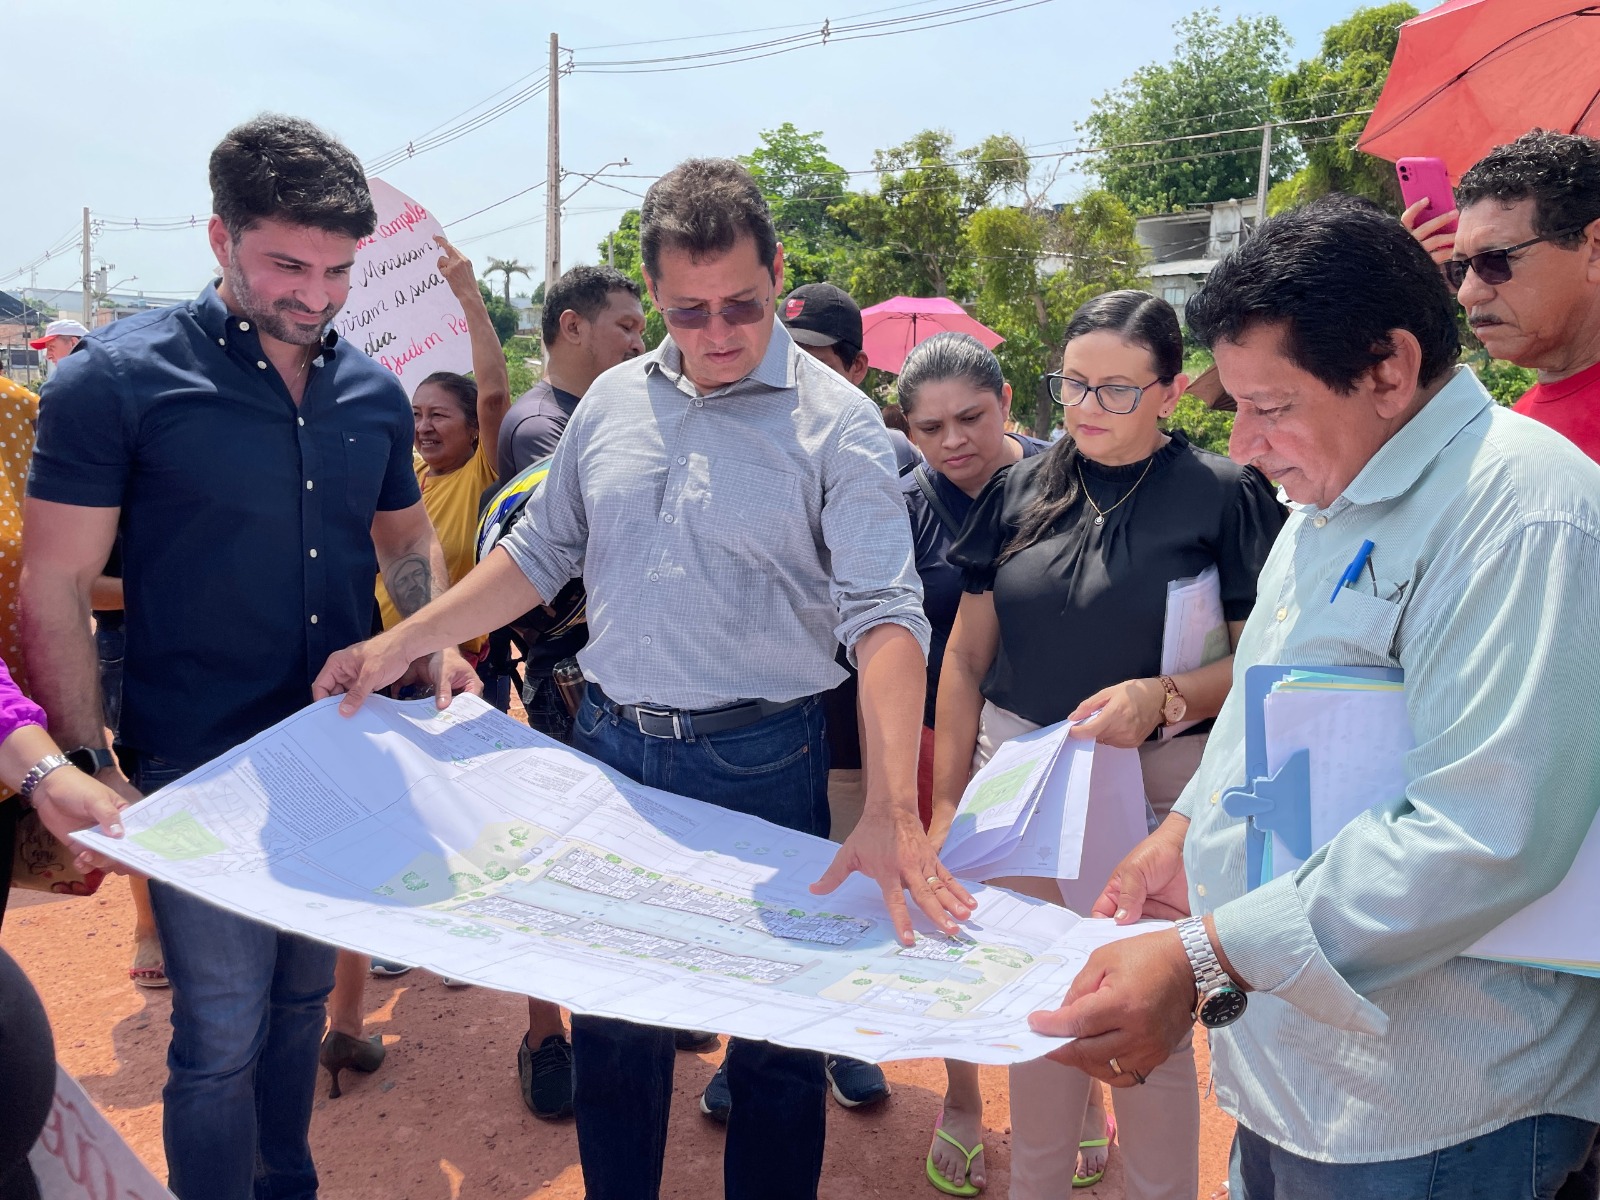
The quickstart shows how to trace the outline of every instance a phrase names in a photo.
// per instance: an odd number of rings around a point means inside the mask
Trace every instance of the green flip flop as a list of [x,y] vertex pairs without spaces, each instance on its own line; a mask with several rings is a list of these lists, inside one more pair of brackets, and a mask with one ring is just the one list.
[[[1106,1147],[1110,1145],[1116,1134],[1116,1126],[1114,1118],[1107,1113],[1107,1137],[1080,1141],[1080,1149],[1086,1149]],[[1075,1189],[1092,1187],[1103,1179],[1107,1170],[1103,1166],[1100,1171],[1090,1176],[1079,1176],[1075,1172],[1072,1185]]]
[[[969,1183],[957,1185],[945,1178],[934,1162],[931,1147],[926,1160],[926,1172],[929,1182],[944,1194],[961,1197],[973,1197],[980,1194],[981,1189]],[[935,1126],[934,1135],[952,1145],[966,1158],[966,1169],[962,1174],[969,1175],[972,1162],[984,1149],[984,1144],[980,1142],[970,1150],[942,1129],[942,1113],[940,1123]]]

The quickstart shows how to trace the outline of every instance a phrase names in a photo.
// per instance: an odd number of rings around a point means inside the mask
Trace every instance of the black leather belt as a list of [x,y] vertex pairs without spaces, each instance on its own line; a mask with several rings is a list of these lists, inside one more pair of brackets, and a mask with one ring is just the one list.
[[760,700],[741,700],[729,705],[706,709],[688,710],[665,707],[620,704],[613,701],[592,681],[590,687],[598,707],[610,716],[634,726],[646,736],[672,740],[691,740],[698,735],[710,735],[747,726],[802,704],[809,696],[783,702]]

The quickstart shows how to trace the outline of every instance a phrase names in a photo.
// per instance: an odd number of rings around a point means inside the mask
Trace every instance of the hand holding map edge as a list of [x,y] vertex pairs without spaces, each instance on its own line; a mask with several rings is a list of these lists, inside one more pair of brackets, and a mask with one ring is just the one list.
[[[347,717],[355,714],[369,695],[401,679],[410,668],[414,659],[402,642],[400,626],[366,641],[350,646],[331,655],[313,682],[312,693],[314,701],[336,695],[345,695],[339,706],[340,714]],[[451,701],[446,687],[436,695],[436,705],[443,710]]]

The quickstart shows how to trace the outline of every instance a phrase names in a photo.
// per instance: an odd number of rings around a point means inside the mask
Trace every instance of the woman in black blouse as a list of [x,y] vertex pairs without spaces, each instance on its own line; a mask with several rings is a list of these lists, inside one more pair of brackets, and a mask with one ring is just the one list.
[[[1164,677],[1160,663],[1169,583],[1216,567],[1231,646],[1254,604],[1257,576],[1284,517],[1265,478],[1160,429],[1184,391],[1181,330],[1171,305],[1140,291],[1120,291],[1089,301],[1069,322],[1061,372],[1050,377],[1051,392],[1065,408],[1066,434],[1049,452],[999,472],[981,495],[949,559],[964,571],[964,592],[944,659],[937,706],[933,837],[946,833],[968,778],[1001,742],[1042,725],[1081,719],[1072,735],[1140,750],[1148,800],[1164,814],[1197,766],[1206,733],[1230,686],[1232,653],[1193,671]],[[1062,1129],[1082,1123],[1085,1143],[1106,1137],[1104,1112],[1089,1076],[1046,1060],[1011,1068],[1013,1198],[1064,1196],[1074,1174],[1104,1169],[1101,1147],[1085,1147],[1081,1165]],[[1198,1103],[1192,1052],[1180,1052],[1139,1087],[1119,1095],[1130,1200],[1193,1196],[1198,1188]],[[1087,914],[1114,862],[1083,862],[1079,881],[999,880]],[[1159,739],[1159,728],[1181,720],[1200,721],[1177,738]]]

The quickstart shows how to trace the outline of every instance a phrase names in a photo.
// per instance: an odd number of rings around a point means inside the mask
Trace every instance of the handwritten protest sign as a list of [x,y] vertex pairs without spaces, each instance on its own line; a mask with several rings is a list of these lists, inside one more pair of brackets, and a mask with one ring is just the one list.
[[379,220],[373,235],[360,241],[351,276],[349,299],[333,323],[336,332],[393,372],[411,395],[428,374],[442,370],[466,373],[471,370],[470,340],[463,311],[437,267],[440,250],[433,237],[443,232],[440,223],[414,200],[379,179],[368,180]]
[[173,1200],[172,1195],[151,1173],[91,1101],[79,1084],[58,1065],[55,1098],[48,1120],[28,1159],[38,1181],[42,1200]]

